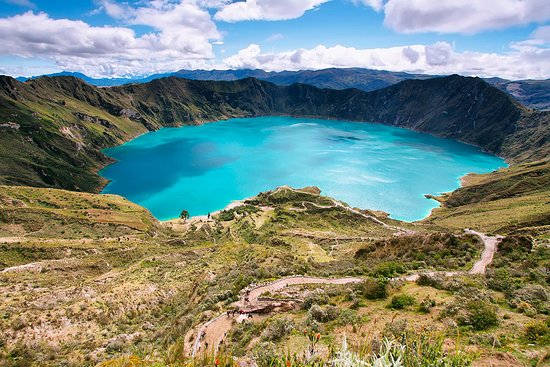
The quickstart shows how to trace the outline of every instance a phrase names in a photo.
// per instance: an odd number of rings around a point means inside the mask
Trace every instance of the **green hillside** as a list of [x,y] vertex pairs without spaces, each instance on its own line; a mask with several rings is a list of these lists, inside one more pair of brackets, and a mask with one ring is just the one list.
[[522,232],[532,235],[541,235],[550,239],[550,162],[534,162],[514,166],[483,175],[470,175],[465,178],[463,187],[437,199],[442,202],[441,208],[435,209],[427,220],[443,227],[460,229],[467,228],[472,228],[485,232],[495,232],[503,234]]
[[[290,308],[262,311],[250,321],[232,324],[217,358],[230,367],[234,358],[245,363],[253,358],[263,367],[292,358],[294,365],[311,366],[330,365],[330,350],[340,350],[341,337],[345,333],[352,352],[367,358],[372,347],[385,338],[400,343],[422,339],[426,349],[417,356],[430,366],[437,358],[459,366],[483,366],[504,359],[511,366],[525,366],[545,359],[544,349],[547,344],[547,281],[542,270],[549,265],[544,239],[511,235],[506,240],[506,252],[499,256],[487,278],[465,273],[481,255],[483,245],[477,236],[428,224],[410,224],[391,220],[370,211],[357,211],[322,195],[314,188],[296,190],[286,187],[258,195],[240,206],[214,215],[212,220],[173,221],[159,226],[145,211],[116,196],[74,193],[60,190],[2,186],[0,196],[2,205],[0,255],[0,360],[2,366],[197,366],[214,366],[212,354],[190,359],[191,349],[201,325],[230,309],[250,283],[264,283],[298,274],[324,278],[357,277],[364,280],[356,284],[288,286],[262,295],[288,306],[286,299],[296,299]],[[302,354],[309,346],[302,329],[321,334],[316,350],[317,364],[305,363]],[[532,268],[531,275],[517,271],[509,259],[520,251],[523,264]],[[433,272],[413,282],[404,280],[406,275]],[[513,273],[512,283],[500,276]],[[389,282],[385,277],[404,279]],[[456,276],[444,277],[449,270]]]

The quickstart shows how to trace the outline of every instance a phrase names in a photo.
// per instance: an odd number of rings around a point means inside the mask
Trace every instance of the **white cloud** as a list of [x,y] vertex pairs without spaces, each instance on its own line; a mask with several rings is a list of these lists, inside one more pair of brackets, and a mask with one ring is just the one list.
[[550,43],[550,26],[543,26],[538,28],[533,32],[532,37],[534,39],[541,40],[545,42]]
[[146,25],[152,28],[152,32],[137,36],[131,28],[119,26],[94,27],[80,20],[54,19],[43,13],[28,12],[8,18],[0,18],[0,39],[4,40],[0,51],[0,55],[12,55],[30,58],[39,57],[53,59],[61,69],[84,72],[92,76],[120,76],[139,75],[177,70],[182,68],[205,67],[213,62],[214,56],[210,40],[219,40],[221,37],[208,12],[198,6],[195,2],[175,3],[163,0],[150,1],[145,7],[134,8],[109,1],[102,1],[103,9],[111,16],[131,25]]
[[429,65],[433,66],[438,65],[445,65],[449,64],[453,55],[453,51],[451,45],[446,42],[438,42],[432,45],[425,46],[425,51],[426,61]]
[[384,6],[385,18],[384,24],[399,32],[407,33],[430,32],[472,34],[486,30],[501,29],[516,25],[526,24],[534,22],[542,22],[550,19],[550,1],[546,0],[443,0],[388,0]]
[[417,62],[420,56],[419,53],[412,48],[410,47],[406,47],[402,49],[402,54],[413,64]]
[[286,52],[270,53],[262,52],[260,47],[254,44],[223,60],[225,68],[259,68],[270,71],[310,69],[320,69],[334,67],[362,67],[366,68],[442,75],[455,73],[487,77],[498,76],[513,79],[536,78],[547,78],[550,74],[550,49],[538,46],[521,46],[513,45],[512,51],[503,54],[472,52],[456,52],[448,42],[439,42],[432,45],[412,45],[401,47],[370,49],[360,49],[340,46],[328,47],[321,45],[311,49],[300,49]]
[[232,0],[198,0],[198,3],[201,7],[206,8],[219,8],[232,2]]
[[249,20],[283,20],[292,19],[300,17],[307,11],[313,9],[330,0],[248,0],[235,2],[222,6],[219,11],[215,14],[215,19],[228,22],[235,22]]

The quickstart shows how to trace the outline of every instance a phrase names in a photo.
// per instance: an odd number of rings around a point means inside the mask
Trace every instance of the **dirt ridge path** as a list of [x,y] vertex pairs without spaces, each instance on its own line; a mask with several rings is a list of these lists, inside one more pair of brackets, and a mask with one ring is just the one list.
[[484,249],[479,260],[474,264],[472,268],[469,272],[469,274],[484,274],[487,266],[492,262],[494,255],[497,250],[498,244],[504,237],[499,235],[495,236],[489,236],[471,229],[465,229],[465,232],[471,234],[478,236],[482,240],[484,244]]
[[[261,295],[267,292],[275,292],[283,289],[289,286],[307,284],[348,284],[361,282],[365,278],[354,277],[332,278],[301,276],[292,276],[272,281],[264,284],[252,285],[242,290],[238,301],[230,306],[240,309],[251,309],[262,304],[275,304],[276,301],[263,301],[259,299]],[[201,325],[198,330],[192,349],[189,351],[194,357],[198,352],[212,350],[216,352],[231,328],[234,321],[240,322],[246,319],[247,315],[239,315],[235,318],[231,317],[227,311]],[[489,236],[467,228],[464,232],[478,236],[484,242],[484,249],[480,258],[467,273],[470,274],[484,274],[487,266],[492,262],[498,243],[505,237],[499,236]],[[460,271],[444,272],[431,271],[422,273],[432,276],[438,275],[449,277],[456,276],[465,273]],[[393,281],[405,281],[414,282],[419,278],[420,273],[390,279]]]
[[[365,279],[356,277],[329,278],[302,276],[301,275],[283,278],[270,282],[256,285],[252,285],[242,290],[238,301],[231,305],[239,309],[246,308],[252,308],[258,306],[262,303],[269,303],[274,301],[263,301],[259,300],[260,296],[267,292],[275,292],[292,285],[313,284],[332,284],[336,285],[362,282]],[[243,320],[248,316],[240,314],[235,318],[231,318],[227,311],[201,325],[198,331],[190,354],[194,356],[198,353],[210,349],[217,351],[221,343],[226,334],[230,329],[234,320],[238,322]]]

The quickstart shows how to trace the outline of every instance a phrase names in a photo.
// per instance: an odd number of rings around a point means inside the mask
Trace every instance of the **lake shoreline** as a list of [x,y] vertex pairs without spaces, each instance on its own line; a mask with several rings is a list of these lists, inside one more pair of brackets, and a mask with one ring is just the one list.
[[100,172],[117,161],[105,153],[105,150],[121,146],[146,134],[157,132],[164,129],[199,126],[221,122],[240,119],[251,119],[275,117],[287,117],[305,119],[315,119],[329,121],[353,122],[394,127],[406,130],[425,134],[443,139],[447,139],[478,148],[483,152],[494,156],[503,160],[510,167],[513,163],[507,158],[490,151],[479,145],[459,139],[448,137],[434,133],[420,130],[412,129],[405,127],[377,122],[361,120],[343,120],[336,118],[318,115],[304,115],[282,114],[271,114],[260,116],[237,116],[214,120],[203,120],[186,123],[182,122],[174,126],[163,126],[156,130],[151,130],[143,132],[126,140],[119,144],[111,146],[101,149],[101,153],[105,155],[111,161],[95,170],[95,174],[98,175],[103,182],[97,189],[96,193],[102,193],[111,181],[102,176]]
[[286,185],[294,187],[319,186],[325,195],[348,202],[355,208],[372,208],[392,214],[391,219],[412,222],[424,220],[440,205],[427,204],[424,192],[433,193],[432,197],[460,188],[469,172],[488,172],[507,165],[504,161],[473,146],[398,127],[344,120],[289,118],[285,116],[271,116],[273,120],[266,118],[229,120],[209,128],[182,130],[175,128],[161,129],[159,135],[147,135],[125,150],[113,151],[111,158],[122,159],[122,165],[105,174],[115,185],[102,192],[122,195],[149,209],[162,222],[176,219],[182,209],[189,211],[193,217],[204,217],[207,212],[219,212],[224,206],[218,205],[218,201],[238,202],[262,192]]

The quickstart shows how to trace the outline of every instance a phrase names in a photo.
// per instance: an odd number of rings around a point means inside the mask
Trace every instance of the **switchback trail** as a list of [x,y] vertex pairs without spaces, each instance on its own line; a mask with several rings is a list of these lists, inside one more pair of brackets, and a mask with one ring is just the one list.
[[[363,278],[354,277],[336,278],[326,278],[302,276],[291,276],[260,285],[251,285],[243,290],[238,301],[232,304],[233,309],[242,310],[246,313],[231,315],[225,312],[213,319],[201,325],[198,330],[190,353],[193,357],[199,352],[210,349],[217,351],[235,321],[240,322],[244,320],[255,311],[261,310],[270,313],[278,308],[283,311],[284,301],[273,299],[261,299],[262,294],[276,292],[293,285],[314,284],[326,284],[341,285],[361,282]],[[468,229],[464,232],[479,236],[485,245],[480,258],[467,273],[472,274],[484,274],[487,266],[491,263],[499,241],[504,237],[500,236],[490,236]],[[414,282],[420,277],[418,273],[391,279],[394,281],[407,281]],[[449,277],[463,274],[463,272],[439,272],[433,271],[425,273],[431,276],[438,275]]]
[[[232,309],[242,311],[242,313],[231,313],[225,312],[201,325],[196,331],[195,337],[192,347],[188,352],[193,356],[200,352],[217,351],[227,335],[234,322],[241,322],[247,318],[259,319],[259,312],[267,314],[277,310],[282,312],[287,310],[291,300],[282,300],[265,297],[261,298],[263,294],[276,292],[293,285],[314,284],[326,284],[341,285],[361,282],[363,278],[352,277],[338,278],[326,278],[303,276],[291,276],[260,285],[252,285],[242,290],[238,301],[231,305]],[[500,236],[489,236],[466,228],[465,232],[479,237],[484,242],[484,249],[479,259],[467,273],[472,274],[484,274],[486,268],[492,261],[499,241],[504,237]],[[338,207],[360,216],[384,227],[406,234],[414,234],[415,231],[386,224],[377,218],[352,208],[334,199],[330,199],[333,204],[325,206],[307,201],[302,202],[303,209],[294,209],[301,211],[309,210],[305,204],[322,209]],[[451,272],[433,272],[423,272],[429,275],[438,275],[449,277],[464,274],[464,272],[455,271]],[[392,281],[415,281],[419,278],[419,274],[412,274],[392,279]],[[271,195],[284,189],[297,192],[298,190],[284,186],[273,191]],[[193,329],[188,334],[187,340],[192,338]]]

